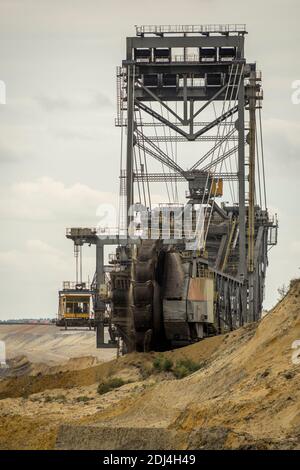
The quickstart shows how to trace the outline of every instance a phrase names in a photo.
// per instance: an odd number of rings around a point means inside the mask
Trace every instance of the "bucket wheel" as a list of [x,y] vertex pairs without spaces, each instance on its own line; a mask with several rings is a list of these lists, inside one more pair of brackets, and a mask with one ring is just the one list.
[[153,348],[154,349],[160,348],[164,341],[163,324],[162,292],[164,259],[164,252],[160,241],[146,240],[142,240],[137,252],[137,256],[133,263],[133,268],[131,286],[131,306],[133,322],[135,349],[138,351],[148,351]]

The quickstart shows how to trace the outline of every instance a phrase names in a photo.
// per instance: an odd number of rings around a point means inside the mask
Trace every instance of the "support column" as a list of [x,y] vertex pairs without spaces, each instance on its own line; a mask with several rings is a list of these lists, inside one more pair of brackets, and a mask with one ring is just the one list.
[[96,344],[97,348],[101,347],[104,343],[104,322],[105,304],[100,298],[100,287],[102,283],[103,285],[105,280],[104,267],[104,246],[101,240],[98,239],[96,245],[96,286],[97,290],[95,318],[96,322]]
[[127,70],[127,146],[126,169],[126,190],[127,200],[126,209],[127,231],[129,226],[131,218],[129,215],[129,210],[133,203],[133,150],[134,140],[133,142],[134,134],[134,86],[135,78],[134,80],[135,70],[134,66],[128,65]]
[[247,293],[246,276],[247,272],[246,257],[246,219],[245,196],[245,124],[244,119],[245,97],[244,77],[241,77],[240,87],[238,95],[238,170],[239,192],[239,265],[238,269],[240,278],[245,282],[241,290],[242,312],[244,321],[247,321]]
[[255,286],[254,286],[256,277],[254,271],[255,267],[254,262],[255,226],[255,216],[254,212],[255,200],[254,201],[255,193],[255,157],[256,149],[255,145],[256,137],[256,118],[255,114],[256,106],[255,90],[256,80],[256,72],[251,70],[250,79],[250,84],[248,88],[249,94],[248,93],[249,101],[249,125],[250,123],[249,132],[249,193],[248,216],[248,263],[249,295],[249,320],[254,321],[257,315],[256,308],[256,297]]

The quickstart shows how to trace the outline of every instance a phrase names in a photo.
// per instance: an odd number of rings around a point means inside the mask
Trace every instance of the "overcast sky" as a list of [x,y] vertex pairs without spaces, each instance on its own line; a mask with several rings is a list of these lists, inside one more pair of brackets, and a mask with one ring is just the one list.
[[[1,216],[0,275],[1,297],[0,318],[54,316],[57,310],[57,291],[63,280],[74,279],[74,262],[71,243],[64,238],[65,226],[97,225],[97,207],[102,203],[115,203],[118,190],[119,156],[120,152],[119,130],[114,128],[115,109],[115,68],[125,56],[125,37],[135,34],[134,24],[179,24],[246,23],[249,34],[246,38],[246,56],[249,61],[256,61],[263,72],[264,96],[263,111],[268,201],[270,211],[278,213],[280,222],[279,243],[270,253],[265,307],[269,308],[277,300],[277,287],[299,275],[300,257],[299,185],[300,163],[300,106],[292,103],[292,83],[300,78],[299,55],[299,0],[275,0],[243,2],[232,0],[163,0],[141,1],[59,0],[0,0],[0,79],[6,83],[6,105],[0,105],[0,174]],[[93,248],[84,247],[84,277],[94,274]]]

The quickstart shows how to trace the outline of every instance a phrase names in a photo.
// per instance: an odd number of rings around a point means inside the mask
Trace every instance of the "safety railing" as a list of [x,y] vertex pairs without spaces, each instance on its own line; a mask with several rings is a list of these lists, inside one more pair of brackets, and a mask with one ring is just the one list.
[[172,56],[171,61],[174,62],[184,63],[189,62],[199,62],[199,54],[189,54],[187,55],[176,55]]
[[213,33],[227,34],[228,33],[239,33],[246,34],[246,24],[210,24],[208,25],[142,25],[140,26],[136,25],[136,35],[141,36],[145,34],[157,34],[196,33],[202,34]]
[[80,283],[73,281],[63,281],[62,288],[63,286],[63,290],[76,290],[80,291],[85,290],[89,290],[90,288],[90,283],[88,282],[84,282]]
[[95,227],[72,227],[70,228],[66,228],[66,236],[82,237],[91,236],[95,235],[97,232],[97,228]]

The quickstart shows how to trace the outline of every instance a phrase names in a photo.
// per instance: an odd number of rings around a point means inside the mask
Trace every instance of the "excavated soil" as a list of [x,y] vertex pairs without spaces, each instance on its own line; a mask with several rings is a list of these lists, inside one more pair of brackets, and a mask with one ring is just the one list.
[[[28,371],[13,377],[4,377],[0,382],[0,449],[70,449],[74,448],[143,449],[300,449],[300,361],[292,347],[293,342],[300,339],[300,279],[292,282],[290,290],[283,300],[258,323],[248,325],[229,334],[211,338],[187,347],[165,353],[174,363],[182,358],[190,358],[201,366],[195,373],[177,380],[171,372],[155,373],[151,370],[156,353],[143,354],[137,353],[84,368],[69,367],[65,364],[55,369]],[[110,377],[120,377],[128,383],[103,395],[97,393],[98,383]]]

